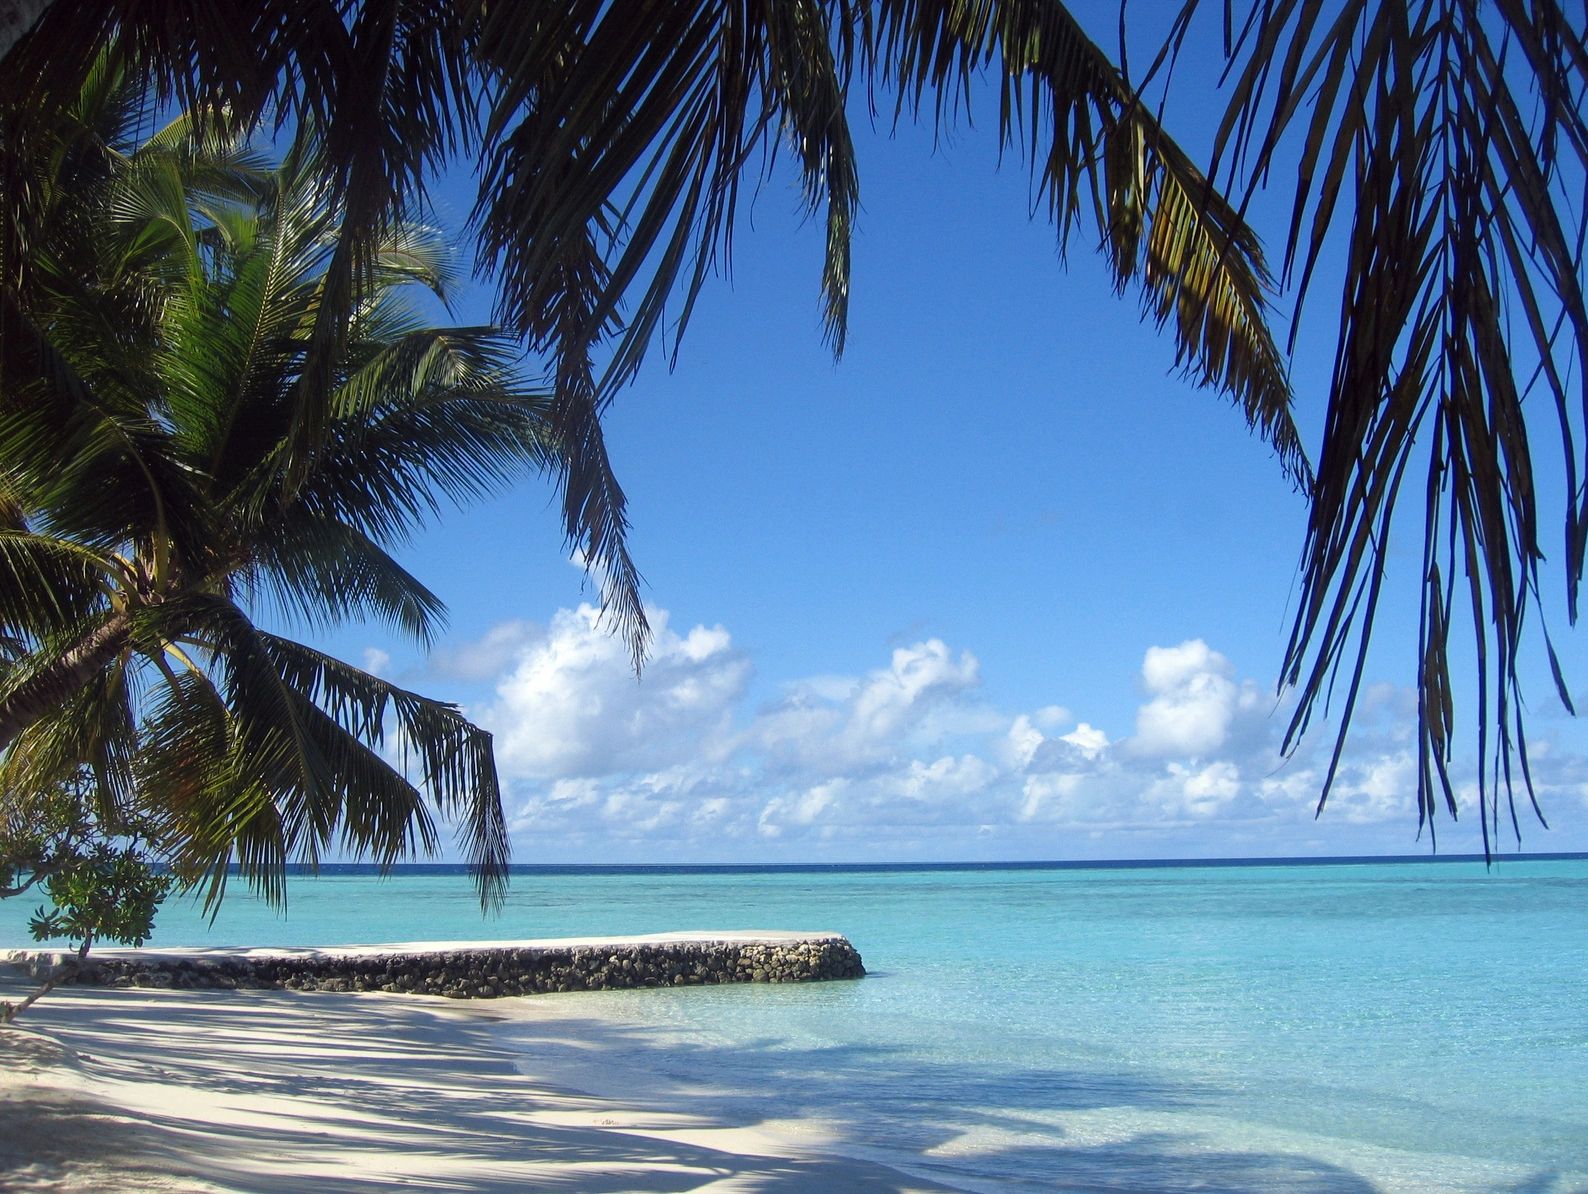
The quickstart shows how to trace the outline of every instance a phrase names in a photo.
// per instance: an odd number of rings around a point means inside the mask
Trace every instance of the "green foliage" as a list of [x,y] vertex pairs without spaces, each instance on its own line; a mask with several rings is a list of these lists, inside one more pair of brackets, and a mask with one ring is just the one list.
[[64,937],[79,941],[79,953],[86,953],[91,943],[99,938],[140,947],[151,934],[155,913],[175,881],[168,875],[156,872],[137,844],[117,845],[103,841],[95,842],[47,879],[45,887],[54,908],[39,908],[28,924],[35,941]]
[[[87,762],[115,807],[139,806],[175,869],[219,899],[233,863],[266,897],[280,900],[288,861],[315,862],[329,850],[388,864],[438,846],[437,814],[453,820],[486,905],[500,896],[509,852],[490,737],[448,704],[412,692],[255,625],[252,611],[263,603],[315,629],[371,617],[426,644],[445,619],[441,602],[389,554],[448,503],[463,505],[557,458],[545,396],[519,378],[516,347],[490,327],[430,327],[410,300],[415,287],[445,298],[447,256],[437,233],[409,220],[394,222],[371,247],[369,284],[355,310],[339,313],[340,333],[325,376],[310,369],[347,208],[327,185],[322,145],[307,131],[276,164],[183,118],[141,140],[136,87],[96,78],[60,136],[72,153],[44,153],[35,164],[44,194],[32,284],[14,311],[28,335],[0,340],[6,387],[0,418],[0,794],[46,790]],[[59,883],[66,913],[43,927],[105,931],[108,891],[136,904],[146,893],[132,859],[92,851]],[[136,936],[137,916],[114,923]]]
[[86,954],[92,942],[102,939],[139,947],[151,935],[155,913],[176,882],[172,876],[156,871],[137,838],[120,844],[104,840],[78,840],[70,858],[62,860],[44,884],[53,908],[40,907],[28,924],[33,937],[38,942],[63,936],[78,943],[79,954]]
[[71,779],[41,794],[7,800],[0,826],[0,898],[17,897],[39,886],[53,905],[39,908],[29,923],[34,940],[68,937],[82,957],[98,939],[139,946],[150,936],[158,907],[174,886],[175,878],[157,867],[148,843],[152,825],[138,814],[107,814],[96,797],[92,774],[85,768]]
[[91,768],[80,767],[50,787],[30,792],[8,791],[0,810],[0,899],[16,898],[38,887],[49,897],[50,907],[39,906],[29,925],[35,941],[64,937],[73,942],[77,957],[57,967],[42,985],[18,1005],[0,1001],[0,1023],[8,1023],[73,973],[98,939],[139,947],[150,936],[158,908],[178,880],[156,864],[150,836],[155,825],[135,809],[117,806]]
[[[294,484],[305,476],[333,416],[328,401],[351,323],[379,277],[380,246],[443,169],[468,158],[481,181],[473,221],[480,272],[497,282],[498,319],[547,361],[566,530],[605,581],[603,600],[642,657],[647,631],[626,538],[626,502],[606,457],[600,415],[671,321],[680,336],[706,277],[729,260],[741,185],[784,153],[796,162],[809,210],[827,228],[821,286],[826,328],[836,350],[843,344],[860,173],[847,115],[891,100],[895,115],[949,125],[968,115],[978,76],[994,83],[1001,144],[1024,157],[1061,240],[1090,216],[1119,287],[1138,286],[1147,316],[1169,329],[1190,375],[1231,395],[1307,491],[1310,506],[1295,621],[1281,671],[1299,697],[1288,740],[1294,746],[1339,687],[1337,765],[1359,693],[1399,510],[1420,527],[1419,643],[1409,666],[1418,694],[1419,822],[1457,811],[1450,769],[1457,717],[1447,643],[1465,620],[1479,672],[1476,721],[1485,841],[1491,843],[1515,766],[1530,791],[1519,676],[1528,609],[1542,610],[1543,507],[1553,500],[1565,518],[1559,560],[1567,619],[1575,623],[1588,552],[1588,205],[1588,44],[1581,5],[1558,0],[1181,0],[1168,39],[1142,79],[1126,70],[1127,4],[1119,3],[1120,63],[1111,62],[1058,0],[768,0],[740,6],[715,3],[377,3],[372,0],[247,0],[199,6],[57,0],[0,68],[0,338],[0,372],[46,375],[63,395],[81,386],[58,346],[17,314],[51,266],[76,259],[50,237],[59,195],[80,193],[99,159],[92,142],[59,135],[86,85],[103,85],[105,53],[195,112],[208,130],[265,128],[281,113],[322,130],[323,176],[344,232],[324,258],[319,302],[301,340],[303,384],[285,443]],[[1268,329],[1272,290],[1290,285],[1297,319],[1329,244],[1346,247],[1335,300],[1339,331],[1315,476],[1294,433],[1286,359]],[[1199,171],[1159,123],[1180,54],[1221,53],[1229,104],[1214,133],[1213,165]],[[68,623],[93,585],[97,561],[44,547],[0,544],[0,566],[52,577],[49,618]],[[1244,215],[1255,189],[1295,179],[1281,269],[1272,276]],[[1538,493],[1532,465],[1539,446],[1562,453],[1563,496]],[[103,478],[107,502],[134,493],[131,458]],[[76,423],[72,435],[138,444],[139,430]],[[1572,702],[1547,635],[1543,643],[1562,703]],[[144,230],[155,245],[186,229],[181,219]],[[63,170],[35,171],[33,159],[54,154]],[[143,298],[130,291],[120,313],[138,315]]]

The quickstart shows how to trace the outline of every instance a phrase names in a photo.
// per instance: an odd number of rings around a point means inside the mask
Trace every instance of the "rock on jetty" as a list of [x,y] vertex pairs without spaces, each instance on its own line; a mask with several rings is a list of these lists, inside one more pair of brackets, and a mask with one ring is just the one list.
[[[342,991],[382,991],[464,998],[488,998],[561,992],[749,982],[783,983],[858,978],[865,974],[860,954],[848,940],[838,934],[747,933],[663,934],[643,937],[488,943],[425,943],[316,949],[235,949],[107,950],[91,954],[65,982],[91,985],[193,989],[237,988]],[[51,951],[0,951],[0,961],[42,980],[75,956]]]

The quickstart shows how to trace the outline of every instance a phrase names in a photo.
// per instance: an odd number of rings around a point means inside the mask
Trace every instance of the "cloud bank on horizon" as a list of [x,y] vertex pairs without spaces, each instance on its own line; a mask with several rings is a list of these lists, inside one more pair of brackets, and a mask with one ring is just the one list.
[[[1200,639],[1145,650],[1138,681],[1142,699],[1129,732],[1094,725],[1064,705],[1003,711],[983,699],[977,656],[933,638],[898,648],[866,674],[817,676],[786,683],[775,698],[750,708],[753,662],[722,625],[675,631],[665,610],[652,610],[654,652],[637,681],[622,642],[608,633],[593,606],[560,610],[546,626],[511,621],[432,660],[436,674],[491,684],[493,696],[468,712],[493,733],[520,861],[874,861],[1266,856],[1420,852],[1428,837],[1417,838],[1411,695],[1388,687],[1370,692],[1327,809],[1314,819],[1330,739],[1306,743],[1287,761],[1278,750],[1288,711],[1267,686],[1237,675],[1229,660]],[[1547,813],[1558,814],[1557,832],[1523,822],[1523,849],[1582,849],[1588,797],[1588,757],[1556,750],[1545,740],[1533,745],[1535,780]],[[1438,824],[1441,852],[1479,850],[1475,784],[1461,791],[1462,819]]]

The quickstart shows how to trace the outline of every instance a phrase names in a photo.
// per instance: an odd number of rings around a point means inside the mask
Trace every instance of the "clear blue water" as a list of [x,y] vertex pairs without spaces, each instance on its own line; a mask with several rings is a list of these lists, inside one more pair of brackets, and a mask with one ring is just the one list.
[[[416,870],[382,881],[362,872],[294,879],[287,917],[231,896],[213,928],[182,905],[164,910],[154,944],[317,944],[391,940],[609,935],[680,929],[782,928],[843,931],[860,949],[872,975],[859,983],[601,993],[538,999],[536,1015],[505,1021],[497,1030],[535,1072],[593,1093],[736,1125],[766,1124],[834,1151],[863,1155],[963,1189],[1588,1191],[1588,860],[1470,863],[1048,869],[765,871],[532,871],[516,874],[503,915],[482,922],[465,875]],[[0,946],[25,944],[25,909],[0,905]]]

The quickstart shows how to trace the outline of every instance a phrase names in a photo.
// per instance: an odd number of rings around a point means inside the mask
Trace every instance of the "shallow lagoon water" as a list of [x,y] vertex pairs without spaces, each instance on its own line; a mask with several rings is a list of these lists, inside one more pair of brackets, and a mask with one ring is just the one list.
[[[1491,869],[1469,862],[1133,868],[533,869],[517,871],[502,915],[482,921],[465,874],[416,868],[381,881],[360,868],[293,879],[286,918],[234,894],[213,926],[181,904],[162,911],[155,944],[302,944],[606,935],[685,929],[781,928],[843,931],[860,949],[872,975],[859,983],[599,993],[554,997],[560,1036],[534,1017],[497,1030],[535,1072],[590,1093],[734,1124],[760,1124],[832,1150],[872,1157],[964,1189],[1270,1190],[1588,1190],[1588,860],[1504,860]],[[23,909],[0,907],[0,944],[23,944]]]

